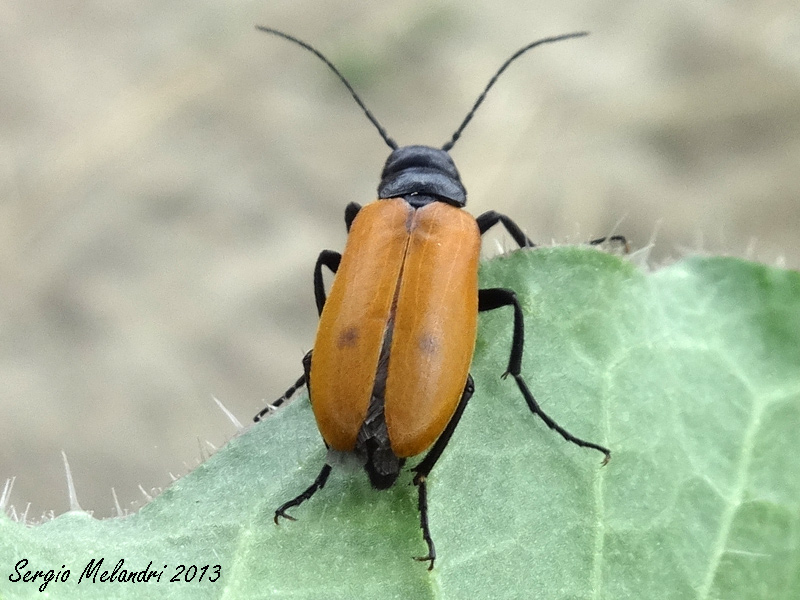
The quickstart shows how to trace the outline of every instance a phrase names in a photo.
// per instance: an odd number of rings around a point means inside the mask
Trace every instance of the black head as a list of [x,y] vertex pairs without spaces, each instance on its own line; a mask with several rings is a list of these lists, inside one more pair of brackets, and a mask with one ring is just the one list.
[[428,146],[412,145],[396,149],[389,155],[382,172],[377,196],[381,199],[405,197],[413,204],[415,195],[431,198],[461,207],[466,204],[466,192],[454,162],[446,151]]

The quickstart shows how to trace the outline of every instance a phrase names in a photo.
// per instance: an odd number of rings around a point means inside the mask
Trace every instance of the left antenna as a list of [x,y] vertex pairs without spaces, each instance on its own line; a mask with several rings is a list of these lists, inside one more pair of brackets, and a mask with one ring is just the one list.
[[398,144],[388,135],[386,131],[362,101],[351,85],[331,61],[330,61],[319,51],[309,44],[295,37],[280,31],[263,26],[257,25],[256,29],[269,34],[275,35],[294,43],[314,54],[329,67],[346,87],[355,101],[361,108],[364,113],[376,128],[387,145],[393,150],[398,149]]

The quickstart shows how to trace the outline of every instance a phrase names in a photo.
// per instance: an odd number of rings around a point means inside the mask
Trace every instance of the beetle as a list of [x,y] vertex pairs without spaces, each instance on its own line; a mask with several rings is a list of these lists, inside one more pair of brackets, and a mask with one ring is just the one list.
[[[323,249],[316,262],[313,279],[315,298],[320,318],[314,346],[303,358],[304,373],[277,401],[254,416],[257,422],[306,385],[317,425],[330,455],[311,486],[275,510],[274,519],[296,520],[286,510],[300,505],[326,485],[336,453],[355,454],[363,464],[372,487],[380,490],[392,487],[407,459],[428,452],[413,468],[413,483],[417,488],[421,531],[428,550],[420,559],[433,569],[436,553],[428,522],[427,478],[446,447],[475,389],[469,370],[475,345],[479,312],[510,306],[513,310],[513,335],[508,365],[503,377],[512,376],[531,412],[570,443],[602,452],[604,466],[612,455],[607,447],[574,436],[543,412],[521,375],[524,340],[523,312],[514,290],[502,288],[478,289],[478,268],[482,234],[499,222],[522,249],[536,246],[513,220],[492,210],[474,218],[463,210],[467,194],[449,152],[500,75],[517,58],[535,46],[586,35],[582,32],[541,39],[523,47],[506,60],[489,82],[453,136],[440,149],[421,145],[399,146],[385,131],[337,68],[314,47],[289,34],[259,25],[258,30],[286,39],[316,55],[337,75],[392,151],[383,168],[376,201],[365,206],[350,202],[344,211],[348,237],[343,254]],[[329,296],[325,293],[322,272],[323,266],[335,274]],[[610,236],[610,240],[628,244],[623,236]],[[598,238],[589,244],[601,244],[607,238]]]

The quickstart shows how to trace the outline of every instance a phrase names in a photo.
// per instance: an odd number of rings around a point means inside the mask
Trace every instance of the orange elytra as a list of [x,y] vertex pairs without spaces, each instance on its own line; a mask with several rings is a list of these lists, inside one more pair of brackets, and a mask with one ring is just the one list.
[[[317,425],[329,452],[353,453],[360,458],[373,488],[386,489],[394,484],[406,460],[428,451],[412,469],[419,496],[420,524],[428,553],[419,559],[433,567],[436,554],[428,523],[426,479],[446,446],[475,388],[469,371],[475,345],[478,312],[508,306],[514,309],[514,332],[506,375],[512,375],[530,410],[568,441],[603,453],[609,459],[609,449],[573,436],[542,411],[520,374],[524,342],[523,312],[513,290],[501,288],[479,289],[477,275],[482,234],[499,221],[521,248],[535,246],[515,223],[504,215],[490,211],[475,218],[464,211],[466,192],[449,152],[501,73],[519,56],[538,45],[586,35],[582,32],[538,40],[518,50],[496,72],[450,140],[441,149],[416,145],[400,147],[390,138],[335,66],[316,49],[293,36],[259,25],[259,30],[290,40],[316,55],[338,76],[392,151],[382,172],[377,201],[364,207],[352,202],[344,211],[349,237],[343,254],[324,249],[314,268],[314,289],[320,320],[314,347],[303,359],[304,373],[280,399],[255,416],[256,422],[306,384]],[[314,482],[307,489],[275,510],[275,523],[281,517],[294,520],[286,511],[303,503],[325,485],[332,469],[330,455]],[[336,274],[328,295],[324,289],[322,266]],[[626,243],[622,235],[608,238]]]

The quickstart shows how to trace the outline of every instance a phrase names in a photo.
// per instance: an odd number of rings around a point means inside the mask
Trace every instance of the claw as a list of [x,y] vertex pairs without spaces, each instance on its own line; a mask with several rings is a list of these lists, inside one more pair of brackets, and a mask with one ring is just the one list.
[[431,562],[426,570],[431,571],[434,567],[434,562],[436,557],[429,554],[428,556],[422,557],[413,557],[414,560],[422,562],[429,561]]
[[274,519],[275,525],[279,525],[279,517],[282,517],[288,520],[292,521],[296,521],[297,519],[280,509],[275,512]]

